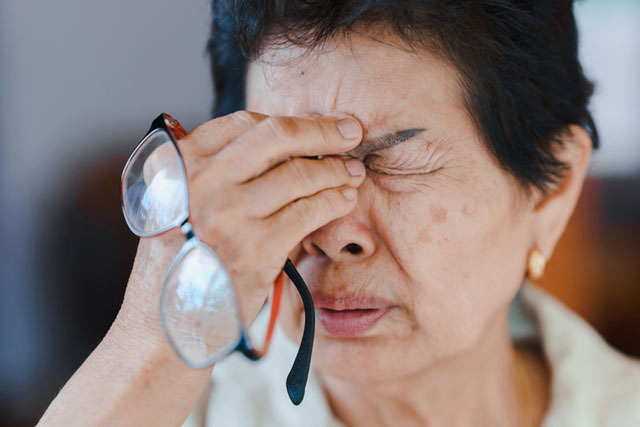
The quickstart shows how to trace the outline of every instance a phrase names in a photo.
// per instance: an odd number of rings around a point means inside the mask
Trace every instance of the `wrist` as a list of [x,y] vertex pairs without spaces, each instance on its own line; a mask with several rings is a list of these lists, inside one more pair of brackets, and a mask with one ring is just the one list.
[[118,352],[137,354],[143,354],[155,357],[163,357],[164,354],[169,354],[173,351],[165,336],[158,319],[158,323],[148,319],[143,319],[136,313],[132,313],[127,308],[123,306],[105,337],[105,341],[115,348]]
[[40,422],[44,425],[150,425],[167,424],[180,425],[194,406],[209,380],[212,367],[197,370],[189,368],[180,361],[163,335],[155,334],[149,335],[147,329],[132,326],[127,319],[119,315],[99,345],[68,382],[49,407]]
[[159,305],[161,289],[170,264],[178,250],[184,238],[167,235],[159,238],[141,238],[132,270],[127,286],[123,303],[111,328],[109,334],[116,342],[135,347],[146,348],[153,351],[171,349],[162,328],[159,312]]
[[116,368],[121,369],[123,365],[128,367],[131,373],[139,371],[154,377],[159,375],[180,378],[188,382],[200,377],[209,378],[213,366],[202,369],[193,369],[182,362],[174,351],[163,332],[162,328],[153,329],[143,326],[131,325],[130,320],[119,316],[113,324],[102,343],[107,349],[101,353],[105,363],[116,362]]

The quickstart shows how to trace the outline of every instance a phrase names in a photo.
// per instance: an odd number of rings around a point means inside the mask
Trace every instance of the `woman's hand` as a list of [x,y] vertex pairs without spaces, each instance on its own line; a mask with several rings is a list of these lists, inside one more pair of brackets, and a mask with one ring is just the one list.
[[[296,117],[273,117],[246,111],[240,111],[204,123],[177,142],[185,162],[189,184],[190,218],[197,236],[215,250],[227,267],[244,304],[243,310],[252,319],[259,310],[288,256],[305,237],[316,229],[348,213],[356,204],[356,188],[364,181],[364,168],[361,161],[330,156],[352,150],[362,139],[362,128],[354,118],[311,115]],[[103,341],[67,384],[49,408],[41,421],[53,424],[82,424],[86,422],[130,425],[181,422],[195,404],[210,375],[210,369],[193,370],[184,366],[174,355],[163,334],[158,313],[158,303],[162,283],[171,262],[184,242],[184,237],[176,230],[158,237],[141,239],[122,307],[114,324]]]
[[[288,255],[306,235],[335,219],[345,215],[355,206],[357,193],[355,188],[364,181],[364,167],[359,160],[334,157],[314,158],[342,153],[355,147],[363,137],[359,121],[350,117],[335,118],[312,115],[297,117],[272,117],[248,111],[237,112],[206,122],[177,142],[185,162],[189,184],[190,219],[196,235],[216,252],[227,266],[243,304],[242,311],[247,314],[247,319],[253,319],[265,300],[269,290],[283,267]],[[159,238],[142,239],[121,315],[134,328],[142,326],[149,329],[146,335],[164,339],[157,310],[160,287],[170,263],[185,240],[180,233],[176,230]],[[348,139],[343,136],[338,125],[342,120],[346,120],[341,126],[351,123],[351,134]]]
[[343,125],[351,126],[349,138],[343,136],[338,125],[341,119],[317,116],[295,117],[270,117],[244,110],[206,123],[180,141],[179,146],[186,155],[190,190],[191,218],[195,233],[219,255],[229,270],[244,304],[243,311],[251,320],[262,305],[270,288],[283,267],[288,255],[305,236],[329,222],[346,214],[356,205],[356,189],[364,180],[364,168],[360,160],[334,157],[315,158],[315,156],[337,154],[350,150],[360,142],[363,133],[358,122],[350,117]]

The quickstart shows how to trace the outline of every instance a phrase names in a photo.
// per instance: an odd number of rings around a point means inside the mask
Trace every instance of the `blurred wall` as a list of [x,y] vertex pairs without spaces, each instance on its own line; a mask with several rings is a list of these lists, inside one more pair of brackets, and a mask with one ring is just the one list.
[[640,0],[585,0],[577,3],[575,10],[580,39],[580,58],[587,76],[595,82],[596,88],[591,103],[593,114],[601,135],[602,147],[592,159],[590,171],[597,176],[620,176],[640,175]]
[[[47,1],[0,0],[0,235],[0,424],[7,420],[33,421],[101,337],[118,308],[136,241],[128,232],[119,212],[118,175],[127,156],[159,111],[169,111],[189,129],[208,118],[213,97],[207,59],[204,50],[209,28],[208,0],[173,1],[163,0],[73,0]],[[640,144],[638,138],[640,109],[640,3],[636,0],[586,0],[575,7],[581,33],[581,54],[587,74],[598,83],[592,107],[602,134],[602,148],[592,159],[591,173],[599,178],[640,176]],[[634,187],[619,184],[618,208],[627,211],[627,200],[639,199],[637,179]]]
[[[205,45],[209,30],[209,8],[207,0],[172,1],[166,0],[72,0],[48,1],[1,0],[0,5],[0,147],[2,228],[0,278],[0,421],[6,413],[20,417],[50,399],[61,383],[46,383],[49,374],[64,368],[54,362],[68,354],[61,346],[70,319],[60,315],[61,295],[47,288],[58,284],[47,269],[47,257],[56,257],[56,249],[70,235],[54,235],[51,225],[53,215],[60,215],[59,203],[85,179],[88,165],[95,165],[131,151],[156,115],[163,111],[171,113],[189,129],[208,118],[212,101],[212,90]],[[48,251],[43,251],[43,243],[59,238],[59,245],[48,245]],[[116,187],[114,201],[119,203]]]

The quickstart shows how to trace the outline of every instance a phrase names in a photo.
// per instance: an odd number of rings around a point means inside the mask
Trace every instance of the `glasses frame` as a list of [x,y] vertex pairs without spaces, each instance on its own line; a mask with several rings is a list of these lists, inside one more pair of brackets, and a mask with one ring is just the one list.
[[[153,121],[149,129],[126,162],[121,178],[121,204],[126,223],[132,232],[139,237],[150,237],[157,236],[175,228],[180,228],[186,240],[170,266],[164,281],[160,301],[160,310],[164,334],[169,338],[168,328],[165,324],[163,304],[167,281],[169,274],[185,255],[197,245],[202,245],[223,265],[222,261],[210,247],[195,236],[190,222],[187,174],[183,158],[176,141],[188,134],[176,119],[165,113],[161,113]],[[185,210],[175,221],[160,229],[147,233],[138,231],[130,221],[125,201],[125,179],[133,160],[152,135],[162,131],[166,132],[178,155],[186,197]],[[289,258],[275,281],[272,298],[270,319],[264,344],[261,350],[256,349],[251,342],[241,315],[241,309],[233,282],[232,288],[236,305],[236,313],[240,327],[240,332],[237,344],[231,344],[217,352],[214,356],[201,363],[195,364],[186,359],[174,343],[172,339],[168,339],[174,351],[185,364],[195,369],[207,367],[237,350],[250,360],[258,360],[265,356],[268,349],[279,309],[284,277],[283,273],[287,274],[299,293],[302,301],[305,313],[305,322],[301,343],[286,382],[287,391],[291,401],[298,406],[303,399],[309,372],[315,329],[315,312],[312,299],[306,284]]]

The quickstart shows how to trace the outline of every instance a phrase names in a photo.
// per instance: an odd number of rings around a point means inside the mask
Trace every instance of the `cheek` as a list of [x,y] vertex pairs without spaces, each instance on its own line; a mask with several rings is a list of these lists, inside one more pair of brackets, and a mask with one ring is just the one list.
[[378,213],[379,234],[402,271],[407,275],[408,288],[404,291],[413,311],[418,327],[417,332],[426,337],[431,352],[446,354],[454,353],[473,344],[491,317],[508,306],[521,283],[528,236],[526,216],[514,211],[511,201],[510,183],[497,171],[472,179],[448,180],[447,186],[438,188],[435,181],[429,190],[407,193],[387,193]]
[[301,339],[304,326],[304,308],[300,297],[295,287],[287,275],[284,282],[284,286],[278,319],[278,323],[290,340],[295,343],[299,343]]

